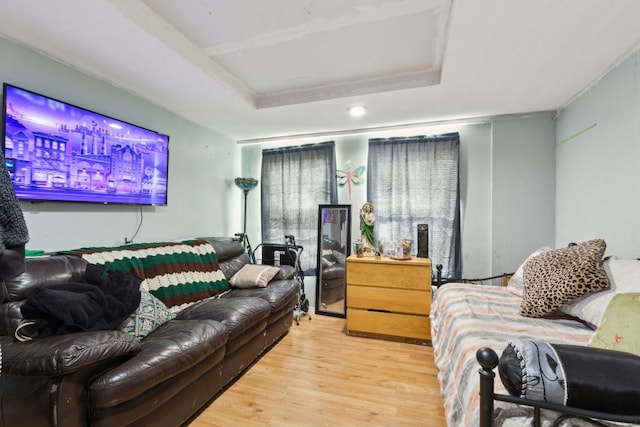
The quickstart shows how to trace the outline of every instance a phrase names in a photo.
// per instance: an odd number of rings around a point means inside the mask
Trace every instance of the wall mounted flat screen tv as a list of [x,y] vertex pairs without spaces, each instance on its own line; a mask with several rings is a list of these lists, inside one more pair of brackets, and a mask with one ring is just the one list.
[[147,205],[167,205],[169,136],[100,114],[92,111],[5,83],[3,89],[3,141],[5,162],[18,198],[24,200],[108,203]]

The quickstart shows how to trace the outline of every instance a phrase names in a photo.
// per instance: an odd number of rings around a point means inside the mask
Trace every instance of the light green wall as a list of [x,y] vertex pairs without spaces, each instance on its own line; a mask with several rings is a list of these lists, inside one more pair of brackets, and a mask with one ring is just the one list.
[[[550,114],[537,114],[529,116],[497,118],[485,124],[406,129],[384,134],[370,134],[301,140],[242,147],[243,174],[260,178],[261,149],[287,145],[299,145],[330,140],[335,140],[337,168],[342,170],[349,159],[354,166],[367,165],[368,138],[415,135],[430,135],[448,132],[460,132],[461,224],[462,231],[463,273],[464,277],[484,277],[515,270],[525,257],[540,246],[553,245],[554,229],[554,122]],[[339,188],[339,203],[352,205],[352,240],[359,238],[359,222],[357,213],[366,199],[366,183],[352,187],[352,197],[349,201],[347,186]],[[250,196],[250,205],[258,208],[252,213],[250,236],[260,237],[259,192]],[[546,207],[543,214],[537,209],[536,204]]]
[[[640,81],[640,53],[635,53],[608,74],[596,85],[583,94],[559,115],[556,134],[557,183],[556,204],[556,221],[557,225],[556,246],[564,246],[570,242],[580,242],[596,238],[604,238],[607,244],[607,254],[633,258],[640,257],[640,229],[637,222],[640,217],[640,199],[637,195],[640,182]],[[593,128],[580,132],[596,124]]]
[[555,229],[554,225],[555,205],[555,157],[554,134],[555,124],[550,115],[541,114],[524,117],[502,118],[495,119],[492,124],[492,188],[491,243],[493,272],[497,274],[513,272],[529,254],[543,246],[553,246]]
[[[168,194],[168,205],[163,207],[143,207],[143,224],[135,241],[144,242],[207,235],[225,236],[240,228],[240,193],[232,182],[239,169],[239,150],[233,140],[199,126],[149,102],[65,66],[30,50],[0,38],[0,80],[169,135],[170,143]],[[68,203],[33,203],[21,202],[31,239],[27,248],[49,251],[88,246],[121,244],[135,232],[140,218],[139,208],[135,206]]]

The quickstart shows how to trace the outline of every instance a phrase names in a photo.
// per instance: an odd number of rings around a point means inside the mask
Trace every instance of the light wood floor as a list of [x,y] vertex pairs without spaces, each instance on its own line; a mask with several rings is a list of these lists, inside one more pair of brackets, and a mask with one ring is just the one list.
[[310,320],[305,316],[298,327],[294,322],[289,333],[191,423],[189,427],[234,426],[421,426],[435,427],[446,426],[441,396],[438,385],[431,347],[428,346],[345,335],[345,319],[316,315]]

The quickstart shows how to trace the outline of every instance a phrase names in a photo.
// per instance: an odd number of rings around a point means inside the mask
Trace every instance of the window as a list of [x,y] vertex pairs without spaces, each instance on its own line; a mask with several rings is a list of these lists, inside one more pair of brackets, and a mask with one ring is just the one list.
[[303,271],[316,266],[317,238],[317,217],[319,204],[336,203],[337,199],[335,152],[334,141],[318,144],[262,150],[261,190],[262,208],[262,243],[283,243],[285,235],[294,234],[296,243],[304,247],[300,261]]
[[443,277],[461,277],[459,176],[458,160],[459,156],[459,134],[453,133],[430,137],[422,136],[405,138],[369,139],[367,191],[368,201],[373,203],[375,214],[375,233],[378,240],[397,242],[400,238],[410,238],[416,243],[418,224],[429,224],[429,255],[433,266],[443,264]]

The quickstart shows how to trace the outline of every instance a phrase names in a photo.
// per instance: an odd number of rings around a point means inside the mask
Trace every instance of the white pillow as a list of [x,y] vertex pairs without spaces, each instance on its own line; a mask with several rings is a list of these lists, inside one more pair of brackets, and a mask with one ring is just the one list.
[[280,268],[275,266],[252,264],[245,264],[229,281],[230,285],[234,287],[241,288],[266,287],[269,281],[278,274]]
[[542,247],[534,252],[528,256],[511,277],[507,285],[507,290],[516,295],[522,298],[523,294],[524,278],[523,280],[524,272],[524,266],[527,261],[534,256],[538,255],[541,253],[552,250],[552,248],[546,247]]
[[576,317],[591,324],[596,328],[600,325],[602,316],[613,296],[620,293],[625,293],[640,292],[640,261],[633,259],[627,259],[616,257],[611,257],[603,262],[603,267],[609,279],[610,285],[610,289],[577,298],[566,304],[560,308],[563,312]]

